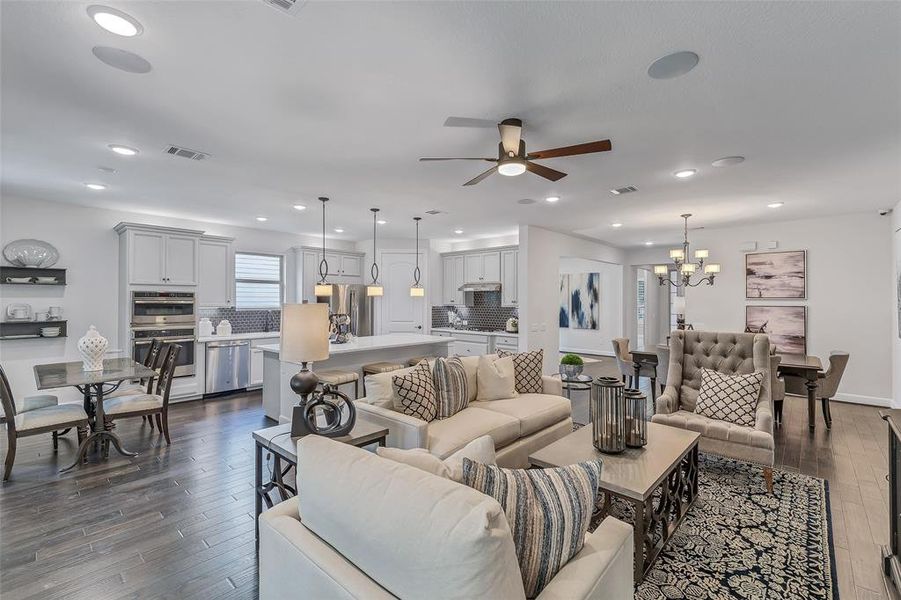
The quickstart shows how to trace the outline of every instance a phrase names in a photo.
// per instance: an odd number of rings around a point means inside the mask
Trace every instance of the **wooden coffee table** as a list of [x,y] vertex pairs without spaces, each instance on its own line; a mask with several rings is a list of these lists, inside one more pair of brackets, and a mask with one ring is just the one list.
[[603,454],[593,447],[591,425],[587,425],[531,455],[529,459],[531,466],[543,468],[559,467],[600,458],[602,462],[600,489],[602,496],[599,511],[606,516],[614,499],[627,502],[633,507],[634,549],[634,581],[637,586],[652,566],[663,547],[676,530],[698,495],[698,433],[654,423],[648,423],[648,444],[642,449],[628,449],[620,454]]

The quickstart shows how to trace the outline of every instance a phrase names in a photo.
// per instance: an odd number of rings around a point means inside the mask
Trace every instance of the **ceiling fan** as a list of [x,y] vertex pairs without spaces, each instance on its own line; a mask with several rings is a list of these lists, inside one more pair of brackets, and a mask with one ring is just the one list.
[[[496,172],[506,176],[516,176],[528,171],[552,181],[556,181],[566,176],[567,174],[533,162],[535,160],[553,158],[608,151],[612,148],[610,140],[604,140],[533,152],[526,153],[525,141],[521,138],[522,122],[519,118],[506,118],[497,125],[501,139],[498,148],[498,158],[455,157],[439,158],[419,158],[420,161],[471,160],[492,162],[497,164],[462,185],[467,186],[474,185]],[[456,118],[452,117],[444,125],[449,126],[482,126],[484,120]],[[460,121],[460,123],[450,124],[453,119]]]

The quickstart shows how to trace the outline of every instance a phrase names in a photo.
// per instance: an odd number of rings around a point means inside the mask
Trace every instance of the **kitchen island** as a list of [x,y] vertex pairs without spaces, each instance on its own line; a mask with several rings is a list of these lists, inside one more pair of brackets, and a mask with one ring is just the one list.
[[[345,344],[330,344],[329,352],[330,356],[327,360],[318,362],[310,367],[314,371],[318,369],[339,369],[361,373],[362,365],[375,362],[387,361],[405,364],[409,359],[420,356],[448,356],[453,338],[407,333],[393,333],[383,335],[359,337]],[[289,380],[301,369],[299,364],[280,360],[280,344],[265,344],[257,347],[263,354],[263,404],[265,415],[281,423],[290,422],[293,406],[297,404],[299,397],[290,389]]]

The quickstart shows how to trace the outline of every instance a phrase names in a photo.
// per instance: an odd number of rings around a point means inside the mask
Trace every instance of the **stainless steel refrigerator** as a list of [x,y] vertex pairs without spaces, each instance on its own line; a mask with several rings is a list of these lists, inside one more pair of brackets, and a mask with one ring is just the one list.
[[373,298],[366,295],[366,286],[362,284],[332,284],[332,297],[318,297],[318,302],[327,302],[330,307],[330,313],[348,315],[350,319],[350,332],[355,336],[370,336],[374,334],[374,323]]

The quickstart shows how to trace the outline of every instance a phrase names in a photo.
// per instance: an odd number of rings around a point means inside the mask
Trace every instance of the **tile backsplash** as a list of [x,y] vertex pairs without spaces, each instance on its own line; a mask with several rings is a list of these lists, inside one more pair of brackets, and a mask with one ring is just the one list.
[[508,317],[518,317],[518,308],[501,306],[501,292],[472,292],[473,300],[472,305],[467,306],[449,305],[432,305],[432,327],[450,327],[449,314],[453,314],[468,322],[468,327],[473,329],[504,330]]
[[232,324],[232,333],[247,333],[267,331],[267,319],[269,324],[268,331],[280,331],[280,310],[237,310],[233,308],[197,308],[198,318],[209,318],[215,328],[221,320],[226,319]]

